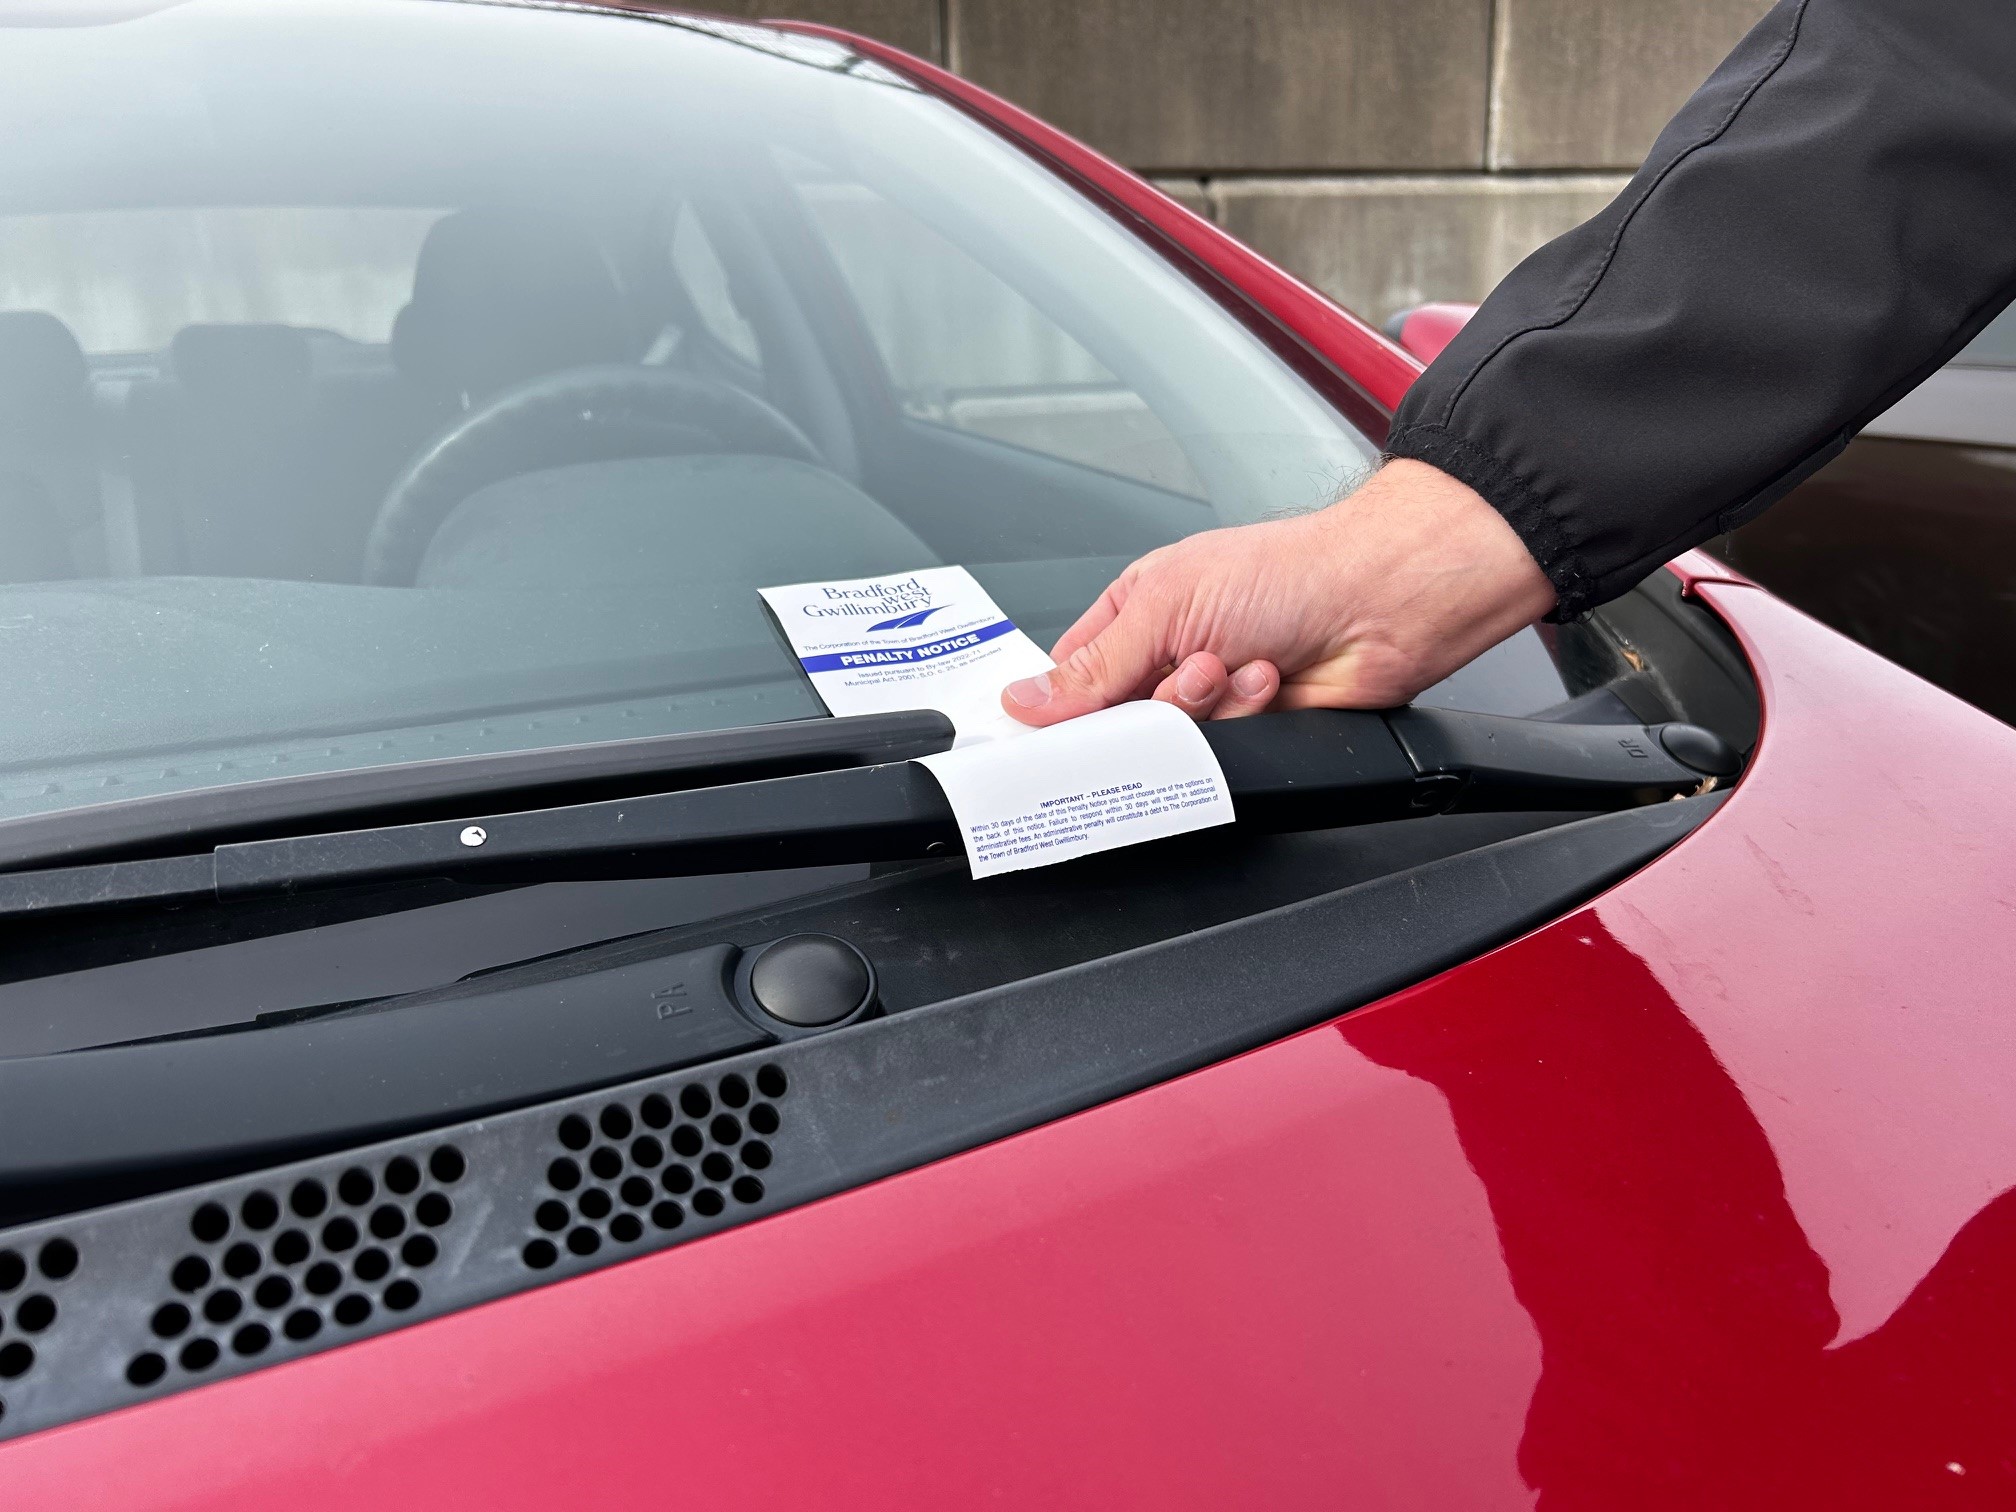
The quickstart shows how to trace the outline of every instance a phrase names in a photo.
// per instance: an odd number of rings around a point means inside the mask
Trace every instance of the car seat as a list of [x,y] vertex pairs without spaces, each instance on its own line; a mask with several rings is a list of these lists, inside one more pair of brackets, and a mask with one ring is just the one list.
[[17,582],[70,578],[102,568],[104,528],[95,455],[91,382],[83,352],[71,329],[55,316],[41,311],[0,312],[0,581]]

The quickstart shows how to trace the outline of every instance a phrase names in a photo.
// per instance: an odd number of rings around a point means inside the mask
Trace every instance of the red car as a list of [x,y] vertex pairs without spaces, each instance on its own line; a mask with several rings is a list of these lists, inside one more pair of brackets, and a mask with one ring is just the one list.
[[912,761],[951,739],[936,713],[827,719],[756,597],[761,586],[963,563],[1039,639],[1061,630],[1131,555],[1208,526],[1321,505],[1367,467],[1417,364],[1395,345],[1101,157],[946,72],[844,33],[647,10],[403,0],[0,6],[0,637],[0,1437],[0,1501],[17,1508],[474,1507],[2005,1507],[2016,1499],[2016,735],[1697,554],[1578,623],[1526,631],[1402,711],[1272,714],[1207,726],[1239,823],[1007,878],[968,877],[942,794]]

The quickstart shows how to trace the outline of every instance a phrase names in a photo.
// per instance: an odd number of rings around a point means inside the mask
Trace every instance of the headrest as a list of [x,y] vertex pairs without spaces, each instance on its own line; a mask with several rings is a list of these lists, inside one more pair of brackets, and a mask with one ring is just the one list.
[[478,398],[531,378],[572,367],[632,360],[637,354],[621,292],[590,237],[562,217],[528,209],[485,206],[449,214],[431,228],[418,258],[412,300],[399,316],[392,337],[394,360],[402,373],[429,388]]
[[68,432],[88,421],[91,403],[88,372],[81,347],[69,327],[53,315],[39,311],[0,312],[0,434],[28,440],[50,440],[52,431]]
[[248,402],[269,402],[298,392],[311,375],[311,351],[307,334],[285,325],[199,325],[185,327],[172,338],[168,353],[170,373],[191,393]]

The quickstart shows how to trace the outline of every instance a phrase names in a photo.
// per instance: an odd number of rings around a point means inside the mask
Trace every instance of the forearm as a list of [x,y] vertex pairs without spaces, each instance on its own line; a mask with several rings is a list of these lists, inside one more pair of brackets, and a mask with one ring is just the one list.
[[1571,614],[1621,592],[1659,563],[1756,513],[1839,451],[1849,437],[1958,349],[2016,293],[2016,8],[1996,0],[1782,0],[1673,121],[1623,195],[1592,221],[1543,248],[1513,273],[1405,398],[1388,445],[1393,455],[1429,462],[1480,492],[1519,533]]

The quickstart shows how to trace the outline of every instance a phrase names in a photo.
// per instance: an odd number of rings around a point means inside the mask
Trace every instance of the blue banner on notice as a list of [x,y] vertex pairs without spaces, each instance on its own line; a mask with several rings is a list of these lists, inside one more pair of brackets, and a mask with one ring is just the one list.
[[801,659],[801,665],[807,673],[868,669],[880,666],[915,665],[972,648],[1015,631],[1013,623],[1005,619],[972,630],[917,645],[901,647],[880,647],[818,655]]

